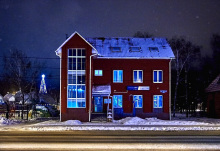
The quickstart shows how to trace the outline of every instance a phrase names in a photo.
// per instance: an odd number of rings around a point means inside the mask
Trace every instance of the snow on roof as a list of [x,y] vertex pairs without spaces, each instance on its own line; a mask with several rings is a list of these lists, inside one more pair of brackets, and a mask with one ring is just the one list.
[[95,85],[97,86],[93,86],[92,90],[92,94],[110,94],[111,92],[111,86],[109,85]]
[[97,51],[95,47],[94,47],[88,42],[76,31],[69,37],[69,38],[65,40],[61,46],[59,46],[59,48],[55,51],[57,56],[60,56],[62,49],[63,46],[76,34],[80,36],[84,41],[92,47],[92,53],[97,53]]
[[206,92],[213,92],[220,91],[220,73],[212,82],[206,89]]
[[[149,38],[135,38],[131,37],[121,38],[105,38],[101,37],[103,38],[84,38],[92,45],[93,45],[101,56],[97,57],[100,58],[143,58],[166,59],[175,58],[175,57],[171,48],[167,42],[165,38],[153,38],[155,39]],[[134,50],[131,50],[135,47],[136,47]],[[138,48],[139,46],[139,51]]]

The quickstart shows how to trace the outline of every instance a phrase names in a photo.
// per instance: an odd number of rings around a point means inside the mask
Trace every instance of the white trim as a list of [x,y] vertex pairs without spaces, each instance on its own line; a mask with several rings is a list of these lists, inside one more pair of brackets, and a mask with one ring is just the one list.
[[[143,70],[133,70],[133,83],[143,83]],[[142,77],[141,82],[135,82],[134,79],[134,72],[137,71],[137,79],[139,76],[139,71],[142,71]]]
[[[133,95],[133,101],[134,101],[134,96],[141,96],[142,97],[142,107],[135,107],[135,108],[143,108],[143,95]],[[134,103],[134,105],[136,104]],[[138,103],[137,103],[138,104]],[[134,107],[134,106],[133,106]]]
[[[163,95],[153,95],[153,108],[156,108],[163,109],[163,103],[164,105],[163,99]],[[154,107],[154,96],[162,96],[162,107]],[[157,99],[158,105],[159,103]]]
[[[153,70],[153,83],[163,83],[163,70]],[[162,82],[158,82],[159,80],[159,71],[162,71]],[[157,71],[157,82],[154,82],[154,71]]]
[[168,60],[173,58],[171,57],[103,57],[99,56],[101,57],[97,57],[97,59],[165,59]]
[[76,34],[78,34],[90,47],[91,45],[92,49],[94,49],[98,54],[98,52],[95,47],[94,47],[87,41],[76,31],[71,35],[71,36],[62,43],[63,44],[59,46],[55,52],[57,56],[61,57],[61,54],[60,56],[62,49],[62,47]]
[[169,115],[171,121],[171,61],[173,60],[170,60],[169,63]]
[[[123,70],[113,70],[113,83],[123,83]],[[114,82],[114,71],[122,71],[122,82]],[[117,72],[118,78],[119,76],[119,72]]]
[[62,69],[61,71],[62,67],[61,69],[62,58],[60,58],[60,101],[59,99],[60,103],[60,123],[61,121],[61,93],[62,87],[61,86],[62,82],[61,77],[61,73]]

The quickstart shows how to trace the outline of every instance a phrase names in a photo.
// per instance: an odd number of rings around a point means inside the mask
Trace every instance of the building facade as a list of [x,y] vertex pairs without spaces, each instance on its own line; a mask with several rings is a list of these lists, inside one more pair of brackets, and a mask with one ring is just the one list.
[[220,118],[220,75],[218,75],[211,83],[206,89],[207,97],[207,113],[208,117],[216,118]]
[[60,82],[61,108],[60,117],[61,121],[70,120],[91,121],[94,114],[112,112],[111,116],[116,120],[126,117],[138,116],[142,118],[151,117],[156,117],[162,119],[170,119],[171,105],[171,61],[174,56],[170,46],[164,38],[102,38],[83,38],[79,33],[75,32],[56,50],[56,54],[60,57]]

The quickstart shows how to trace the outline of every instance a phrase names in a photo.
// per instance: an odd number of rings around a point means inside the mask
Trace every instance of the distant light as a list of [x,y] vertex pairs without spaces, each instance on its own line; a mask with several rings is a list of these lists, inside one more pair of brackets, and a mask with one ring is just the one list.
[[45,78],[45,75],[43,73],[42,78]]

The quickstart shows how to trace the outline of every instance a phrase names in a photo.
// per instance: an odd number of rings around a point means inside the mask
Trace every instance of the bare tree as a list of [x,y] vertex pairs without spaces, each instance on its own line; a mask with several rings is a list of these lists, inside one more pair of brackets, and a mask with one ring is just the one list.
[[[180,81],[181,74],[182,74],[185,68],[185,79],[186,93],[185,97],[186,103],[186,108],[188,108],[188,88],[187,73],[192,63],[189,62],[194,60],[199,53],[200,55],[200,47],[192,44],[192,42],[185,40],[186,39],[182,37],[176,38],[178,37],[173,37],[169,42],[173,51],[175,55],[175,58],[173,62],[173,67],[176,72],[176,76],[175,89],[174,96],[173,113],[173,117],[175,117],[176,107],[177,93]],[[188,115],[188,112],[187,113]]]
[[5,77],[7,77],[10,84],[20,91],[21,92],[22,104],[22,114],[21,116],[23,120],[24,107],[25,103],[25,93],[28,93],[32,91],[36,84],[37,80],[36,80],[40,73],[42,66],[40,63],[36,62],[34,62],[28,58],[26,54],[20,50],[16,49],[12,49],[14,50],[11,50],[8,57],[5,56],[4,58],[5,66]]

